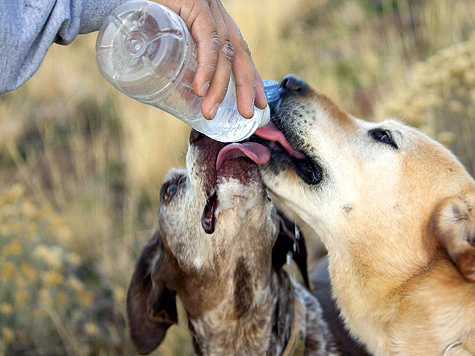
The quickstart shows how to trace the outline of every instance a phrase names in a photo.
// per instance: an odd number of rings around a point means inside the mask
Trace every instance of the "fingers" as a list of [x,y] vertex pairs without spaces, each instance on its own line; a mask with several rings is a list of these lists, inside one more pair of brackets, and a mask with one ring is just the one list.
[[219,7],[224,20],[227,26],[229,37],[234,49],[234,56],[232,65],[232,69],[235,78],[238,109],[241,115],[247,118],[253,117],[254,105],[262,109],[267,106],[267,102],[265,98],[263,84],[256,67],[252,59],[251,53],[247,44],[243,38],[239,29],[232,18],[226,11],[219,1]]
[[[210,0],[210,11],[213,16],[220,45],[219,46],[215,70],[212,74],[212,77],[209,88],[202,102],[201,110],[206,119],[210,119],[214,117],[219,105],[226,95],[231,73],[231,65],[233,60],[234,52],[233,47],[229,39],[227,28],[217,4],[216,0]],[[195,77],[194,84],[200,80],[197,69],[197,73]],[[198,69],[200,69],[200,58],[198,58]]]
[[262,109],[267,105],[261,80],[253,61],[249,49],[238,28],[219,0],[153,0],[167,6],[179,14],[189,29],[197,46],[198,65],[193,84],[193,88],[196,94],[203,97],[201,109],[204,117],[208,119],[213,118],[226,93],[232,68],[235,79],[238,110],[242,116],[248,118],[252,117],[254,110],[254,105]]
[[267,106],[267,102],[264,90],[264,85],[255,65],[253,62],[254,69],[254,73],[255,93],[255,104],[258,108],[263,109]]
[[[202,97],[206,95],[211,84],[212,80],[217,68],[221,44],[221,40],[215,20],[207,0],[153,0],[168,7],[177,13],[184,21],[190,31],[197,48],[198,65],[193,82],[193,88],[196,94]],[[214,104],[208,106],[207,112],[203,113],[206,118],[211,118],[210,111]],[[228,35],[220,36],[224,38]]]

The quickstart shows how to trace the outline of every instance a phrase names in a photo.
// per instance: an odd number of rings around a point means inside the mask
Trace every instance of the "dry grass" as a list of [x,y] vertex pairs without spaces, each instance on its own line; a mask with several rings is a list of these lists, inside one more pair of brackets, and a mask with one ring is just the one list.
[[[0,182],[4,188],[20,183],[24,190],[15,206],[30,202],[37,209],[47,206],[52,207],[51,214],[61,217],[61,224],[71,232],[70,238],[56,238],[49,243],[67,253],[79,256],[82,266],[82,281],[93,297],[90,308],[98,308],[102,312],[76,324],[53,308],[51,342],[39,345],[28,354],[55,354],[49,347],[58,347],[68,354],[94,354],[100,355],[131,354],[124,323],[125,292],[138,253],[153,230],[158,201],[159,186],[167,170],[173,166],[183,166],[189,128],[179,121],[156,109],[139,104],[116,91],[101,78],[95,64],[94,51],[95,34],[79,37],[70,47],[53,46],[37,74],[22,88],[0,97]],[[473,144],[474,120],[471,113],[475,83],[465,78],[474,67],[473,48],[449,50],[453,59],[444,60],[443,49],[466,41],[475,27],[475,3],[470,0],[414,0],[261,0],[226,0],[225,5],[240,27],[250,47],[262,77],[279,80],[289,73],[295,73],[328,95],[353,114],[373,119],[383,113],[411,118],[409,102],[415,107],[424,103],[426,88],[419,84],[433,72],[440,76],[453,73],[456,60],[466,57],[472,69],[463,72],[463,81],[451,87],[450,95],[440,95],[436,115],[446,118],[457,112],[457,120],[432,120],[431,111],[416,116],[418,125],[425,126],[435,134],[452,132]],[[158,355],[190,354],[190,349],[185,325],[173,328]],[[21,346],[20,331],[27,332],[15,324],[4,326],[0,317],[0,338],[12,345]],[[408,88],[417,88],[417,101],[407,97],[397,111],[390,111]],[[413,74],[418,63],[436,55],[426,66],[426,77]],[[0,248],[13,242],[1,231],[8,224],[3,221],[0,225]],[[9,311],[7,304],[14,302],[3,295],[0,288],[0,313]],[[81,311],[85,308],[71,296],[67,304]],[[39,237],[47,242],[51,237],[46,230]],[[9,217],[0,209],[0,221]],[[18,316],[29,311],[18,308]],[[61,269],[63,278],[71,273]],[[8,296],[13,295],[16,287],[12,286]],[[27,338],[39,330],[29,330]],[[59,291],[70,292],[60,286]]]
[[400,117],[404,119],[410,124],[419,127],[453,150],[471,174],[475,177],[475,37],[475,33],[470,40],[447,48],[431,58],[427,62],[418,64],[413,72],[413,78],[406,88],[395,92],[392,96],[378,106],[376,110],[382,117],[387,116]]

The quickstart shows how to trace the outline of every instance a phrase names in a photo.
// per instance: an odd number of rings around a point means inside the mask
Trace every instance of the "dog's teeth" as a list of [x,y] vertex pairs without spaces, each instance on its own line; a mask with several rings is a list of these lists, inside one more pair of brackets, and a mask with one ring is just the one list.
[[295,237],[296,239],[300,239],[300,231],[297,225],[294,225],[294,229]]
[[286,261],[287,265],[291,265],[290,264],[292,260],[292,252],[289,251],[286,256],[287,260]]

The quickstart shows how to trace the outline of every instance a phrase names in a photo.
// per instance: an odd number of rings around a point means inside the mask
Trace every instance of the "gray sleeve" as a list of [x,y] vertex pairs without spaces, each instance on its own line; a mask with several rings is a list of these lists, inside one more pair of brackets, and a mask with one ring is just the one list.
[[71,43],[78,34],[91,32],[97,30],[102,22],[110,12],[126,0],[0,0],[0,94],[16,89],[27,81],[37,70],[52,43],[67,44]]

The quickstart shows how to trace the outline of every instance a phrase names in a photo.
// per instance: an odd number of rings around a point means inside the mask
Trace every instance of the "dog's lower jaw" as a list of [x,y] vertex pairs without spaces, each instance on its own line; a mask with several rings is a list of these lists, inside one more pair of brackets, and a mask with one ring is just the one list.
[[319,303],[309,292],[299,285],[294,286],[286,272],[281,271],[272,273],[268,284],[253,294],[257,297],[252,301],[252,305],[247,313],[236,319],[234,304],[229,303],[229,299],[224,298],[222,303],[198,318],[190,318],[190,329],[196,355],[210,356],[227,355],[232,356],[243,355],[253,355],[280,356],[284,350],[288,341],[293,320],[293,304],[294,298],[299,298],[307,307],[306,325],[307,335],[305,342],[305,356],[339,355],[334,344],[327,341],[332,339],[328,332],[328,328],[322,317]]

